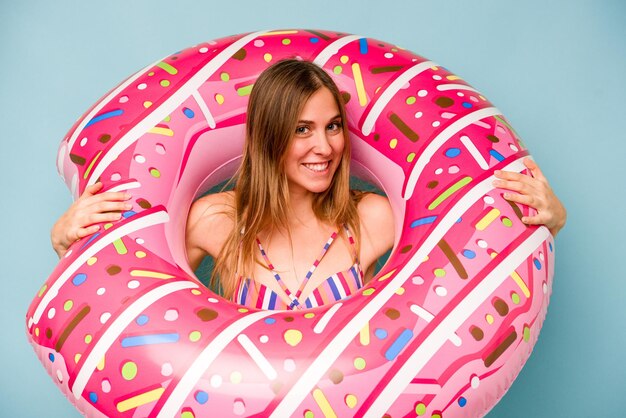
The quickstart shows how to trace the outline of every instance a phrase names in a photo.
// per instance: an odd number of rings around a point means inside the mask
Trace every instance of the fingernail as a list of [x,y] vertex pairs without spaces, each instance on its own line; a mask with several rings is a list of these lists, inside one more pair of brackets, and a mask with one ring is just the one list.
[[128,210],[132,208],[132,204],[128,203],[127,202],[124,206],[124,208]]
[[133,196],[129,193],[127,192],[124,194],[124,198],[127,200],[131,198]]
[[510,194],[508,193],[504,193],[503,196],[504,199],[508,199],[510,198]]
[[496,175],[500,175],[501,174],[501,170],[495,170],[494,173]]

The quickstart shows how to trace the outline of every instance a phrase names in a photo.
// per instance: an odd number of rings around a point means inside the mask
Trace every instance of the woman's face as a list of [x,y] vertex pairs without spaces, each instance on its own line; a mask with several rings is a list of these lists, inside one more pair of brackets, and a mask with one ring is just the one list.
[[287,150],[285,161],[285,170],[291,195],[323,192],[329,188],[334,174],[341,160],[344,147],[344,137],[340,112],[333,96],[329,89],[322,87],[312,95],[306,103],[300,115],[290,144]]

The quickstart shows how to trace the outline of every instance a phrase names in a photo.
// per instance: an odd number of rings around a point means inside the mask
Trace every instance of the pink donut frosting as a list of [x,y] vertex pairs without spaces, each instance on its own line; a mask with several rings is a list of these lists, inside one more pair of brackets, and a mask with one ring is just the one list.
[[[527,151],[500,111],[462,79],[438,65],[390,43],[331,31],[297,29],[260,32],[227,37],[182,50],[137,72],[105,96],[77,121],[59,147],[58,169],[75,196],[100,179],[106,190],[130,190],[133,206],[118,222],[101,226],[101,231],[74,244],[32,301],[26,317],[29,339],[40,359],[62,391],[86,416],[153,417],[261,416],[282,417],[385,416],[472,417],[485,415],[508,389],[531,352],[547,310],[554,265],[553,239],[545,227],[527,227],[520,218],[533,210],[505,200],[492,183],[496,168],[522,172]],[[184,230],[188,210],[193,199],[233,174],[241,156],[247,100],[257,76],[271,64],[291,56],[315,62],[331,74],[345,99],[353,151],[352,168],[356,175],[380,186],[393,204],[397,241],[385,266],[365,288],[340,302],[304,311],[263,311],[244,308],[221,298],[203,286],[189,269],[184,249]]]

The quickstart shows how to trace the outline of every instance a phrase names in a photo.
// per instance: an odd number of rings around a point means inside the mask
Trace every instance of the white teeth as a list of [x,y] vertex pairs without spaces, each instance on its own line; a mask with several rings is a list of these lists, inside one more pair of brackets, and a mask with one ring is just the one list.
[[304,163],[303,165],[307,168],[313,171],[319,172],[323,171],[327,169],[329,164],[328,162],[325,162],[321,163]]

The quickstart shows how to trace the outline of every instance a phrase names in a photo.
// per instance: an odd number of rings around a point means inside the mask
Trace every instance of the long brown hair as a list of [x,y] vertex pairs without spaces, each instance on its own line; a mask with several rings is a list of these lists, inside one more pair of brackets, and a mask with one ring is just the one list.
[[219,278],[225,297],[231,298],[235,290],[239,276],[251,277],[258,254],[256,238],[265,228],[288,228],[289,195],[288,182],[284,170],[285,156],[294,134],[299,116],[309,98],[321,88],[326,88],[332,93],[340,113],[345,143],[341,160],[328,189],[316,195],[313,204],[313,210],[318,219],[337,226],[346,224],[353,233],[358,246],[360,242],[359,220],[355,201],[351,195],[349,188],[350,145],[343,102],[338,88],[326,72],[312,62],[288,59],[276,63],[261,73],[252,90],[247,108],[246,135],[242,162],[235,176],[235,206],[232,212],[234,227],[218,256],[212,280]]

